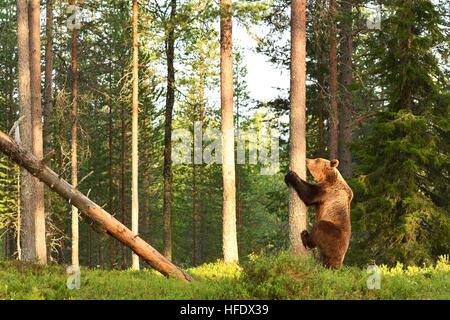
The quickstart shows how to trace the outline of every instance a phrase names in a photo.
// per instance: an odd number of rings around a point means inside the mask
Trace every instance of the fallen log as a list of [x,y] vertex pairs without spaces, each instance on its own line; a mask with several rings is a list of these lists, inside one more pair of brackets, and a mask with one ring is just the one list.
[[67,200],[103,228],[110,235],[131,249],[152,267],[167,277],[171,277],[186,281],[193,280],[190,276],[167,259],[151,246],[103,209],[77,190],[71,185],[61,178],[53,171],[45,165],[45,162],[38,159],[30,152],[21,147],[8,135],[0,131],[0,150],[13,161],[28,171],[62,197]]

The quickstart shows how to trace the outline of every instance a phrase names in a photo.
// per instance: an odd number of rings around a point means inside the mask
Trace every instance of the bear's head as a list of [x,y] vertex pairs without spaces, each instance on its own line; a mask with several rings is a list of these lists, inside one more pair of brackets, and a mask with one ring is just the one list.
[[306,159],[306,165],[309,171],[317,183],[319,183],[327,180],[332,181],[336,179],[338,173],[337,168],[339,162],[337,159],[329,160],[321,158],[314,159]]

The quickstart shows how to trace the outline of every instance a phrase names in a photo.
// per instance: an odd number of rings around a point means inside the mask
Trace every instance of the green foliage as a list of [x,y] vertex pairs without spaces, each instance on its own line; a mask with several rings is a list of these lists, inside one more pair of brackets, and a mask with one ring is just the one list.
[[359,177],[353,181],[356,195],[352,214],[355,230],[353,245],[350,254],[350,260],[362,263],[361,256],[390,264],[400,261],[410,264],[430,262],[438,256],[449,252],[450,229],[449,202],[448,194],[450,165],[448,131],[450,97],[447,91],[448,80],[443,73],[439,63],[446,61],[447,46],[440,47],[441,55],[432,48],[438,43],[442,43],[447,31],[443,26],[446,22],[440,17],[440,7],[429,1],[409,1],[391,1],[387,3],[386,16],[382,23],[383,31],[373,36],[372,49],[372,63],[375,73],[379,75],[378,85],[383,88],[387,102],[364,137],[359,140],[356,148],[358,161],[357,172]]

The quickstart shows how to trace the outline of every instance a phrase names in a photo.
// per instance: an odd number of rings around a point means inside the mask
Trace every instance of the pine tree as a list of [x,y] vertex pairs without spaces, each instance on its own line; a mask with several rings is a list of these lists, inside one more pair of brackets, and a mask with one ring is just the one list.
[[387,98],[387,103],[375,120],[367,137],[360,141],[358,148],[359,165],[356,206],[354,213],[355,237],[354,246],[359,255],[368,253],[368,257],[378,261],[392,263],[399,261],[410,263],[420,263],[431,260],[432,256],[449,252],[450,236],[448,232],[450,221],[448,214],[449,206],[449,134],[450,130],[448,80],[440,66],[446,60],[448,47],[441,47],[436,53],[435,46],[443,43],[449,32],[443,27],[446,23],[438,5],[426,0],[395,0],[386,3],[386,17],[382,22],[382,31],[372,37],[372,61],[380,87]]

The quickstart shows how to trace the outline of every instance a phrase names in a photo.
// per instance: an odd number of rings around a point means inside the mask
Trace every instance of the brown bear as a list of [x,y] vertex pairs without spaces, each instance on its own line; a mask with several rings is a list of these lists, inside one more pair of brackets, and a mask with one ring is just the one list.
[[315,159],[307,159],[306,164],[307,168],[315,180],[316,184],[311,184],[301,179],[295,172],[291,171],[285,176],[285,182],[294,188],[301,199],[308,206],[314,205],[316,209],[315,221],[311,233],[305,230],[301,233],[301,238],[304,246],[308,249],[318,247],[320,252],[321,258],[324,265],[329,268],[338,268],[342,265],[346,252],[348,248],[351,235],[350,206],[353,196],[353,192],[339,172],[337,168],[339,161],[335,159],[330,161],[322,158]]

